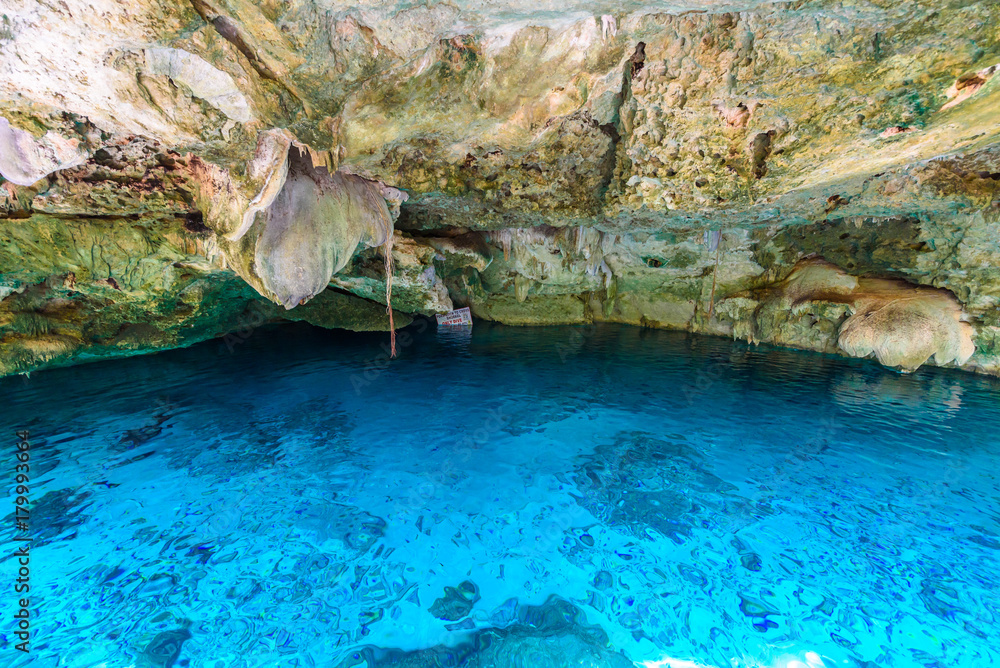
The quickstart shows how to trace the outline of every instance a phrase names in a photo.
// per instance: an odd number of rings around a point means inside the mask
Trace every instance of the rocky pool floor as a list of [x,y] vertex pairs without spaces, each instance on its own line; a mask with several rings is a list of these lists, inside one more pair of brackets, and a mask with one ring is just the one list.
[[[31,655],[13,650],[16,562],[9,548],[0,563],[0,641],[12,667],[141,668],[527,666],[833,668],[984,667],[1000,661],[1000,381],[950,370],[928,368],[904,377],[870,362],[750,346],[721,339],[614,326],[523,329],[478,324],[471,333],[413,326],[401,334],[399,358],[388,364],[383,351],[386,335],[354,335],[294,326],[257,330],[246,341],[210,342],[193,348],[0,380],[7,480],[13,506],[16,431],[31,432]],[[15,517],[9,513],[0,530],[5,545],[14,545]]]

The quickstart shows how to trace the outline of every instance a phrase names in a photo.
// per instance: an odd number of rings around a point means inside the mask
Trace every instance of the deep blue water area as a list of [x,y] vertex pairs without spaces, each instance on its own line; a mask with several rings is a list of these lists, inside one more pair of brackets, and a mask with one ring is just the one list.
[[[9,499],[1,529],[0,614],[3,665],[86,668],[389,667],[552,667],[984,668],[1000,661],[1000,381],[952,370],[926,369],[904,376],[865,361],[751,346],[722,339],[616,326],[520,329],[478,324],[471,333],[411,325],[401,338],[399,359],[386,361],[383,335],[337,333],[297,325],[257,330],[244,342],[209,342],[193,348],[0,379],[2,461]],[[31,432],[31,654],[16,652],[14,465],[19,430]]]

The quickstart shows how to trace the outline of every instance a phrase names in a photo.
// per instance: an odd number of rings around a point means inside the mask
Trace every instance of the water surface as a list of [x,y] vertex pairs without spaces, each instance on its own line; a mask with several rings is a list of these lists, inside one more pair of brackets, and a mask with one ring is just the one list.
[[[296,326],[259,330],[231,350],[217,341],[183,350],[0,380],[9,487],[13,490],[14,431],[27,428],[32,433],[32,559],[33,651],[26,657],[12,650],[15,563],[7,550],[0,566],[3,653],[12,667],[129,668],[530,666],[809,667],[983,667],[1000,663],[1000,406],[997,380],[934,368],[905,377],[867,362],[626,327],[522,329],[477,324],[473,333],[408,332],[398,360],[386,363],[382,336],[337,333]],[[5,545],[13,545],[13,514],[0,527]]]

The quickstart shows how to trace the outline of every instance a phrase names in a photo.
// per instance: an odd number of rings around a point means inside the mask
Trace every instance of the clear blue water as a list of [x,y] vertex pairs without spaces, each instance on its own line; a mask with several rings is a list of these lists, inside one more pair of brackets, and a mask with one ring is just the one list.
[[[12,477],[15,429],[33,434],[32,654],[2,649],[5,665],[84,668],[454,666],[733,667],[981,667],[1000,664],[1000,385],[997,380],[934,368],[904,377],[870,363],[641,329],[615,327],[515,329],[478,324],[472,335],[427,332],[402,341],[401,358],[382,368],[383,336],[348,335],[294,326],[258,331],[230,352],[217,341],[184,350],[0,380],[8,477]],[[0,635],[11,644],[14,565],[10,549],[0,564]],[[11,546],[13,515],[6,516],[0,537]]]

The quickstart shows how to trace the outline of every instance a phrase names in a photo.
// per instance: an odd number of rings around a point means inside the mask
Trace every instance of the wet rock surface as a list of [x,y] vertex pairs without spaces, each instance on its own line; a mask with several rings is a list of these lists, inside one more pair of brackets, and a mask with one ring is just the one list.
[[[386,267],[391,267],[395,324],[469,305],[476,317],[520,325],[607,321],[686,330],[874,359],[905,371],[927,362],[991,373],[1000,371],[997,305],[1000,300],[1000,76],[1000,8],[994,2],[746,2],[738,6],[698,0],[685,7],[654,3],[457,3],[420,5],[199,0],[166,8],[142,2],[129,7],[103,1],[49,6],[23,1],[4,13],[0,44],[0,374],[187,345],[211,337],[239,338],[262,324],[289,319],[360,330],[388,330]],[[805,262],[830,262],[829,285],[815,285],[808,298],[786,294]],[[830,298],[851,277],[851,298]],[[890,350],[885,337],[910,341]]]

